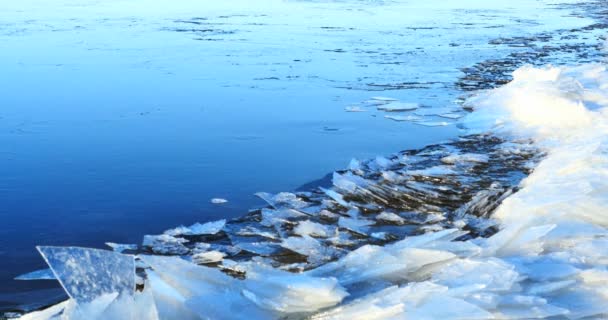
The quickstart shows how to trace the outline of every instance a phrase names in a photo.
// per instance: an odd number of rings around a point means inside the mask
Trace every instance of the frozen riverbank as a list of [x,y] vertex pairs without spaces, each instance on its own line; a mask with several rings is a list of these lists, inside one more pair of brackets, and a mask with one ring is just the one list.
[[[309,269],[341,257],[356,248],[369,243],[378,245],[400,239],[407,235],[452,228],[464,228],[474,237],[480,234],[488,236],[496,232],[493,221],[465,220],[441,216],[446,212],[452,212],[461,207],[482,216],[487,215],[498,203],[512,192],[540,153],[524,141],[524,151],[516,163],[501,163],[501,152],[497,146],[504,142],[505,137],[498,136],[499,140],[486,139],[482,136],[470,136],[458,143],[444,145],[402,155],[414,162],[409,163],[403,158],[378,158],[370,162],[363,162],[357,173],[357,162],[353,163],[351,169],[355,176],[342,173],[335,177],[338,184],[342,183],[342,192],[355,192],[354,199],[371,205],[362,212],[371,215],[358,222],[358,212],[340,209],[342,199],[330,192],[324,194],[300,195],[300,200],[312,197],[313,203],[317,200],[322,205],[332,205],[299,214],[282,210],[261,211],[257,217],[253,214],[253,228],[229,227],[223,230],[224,236],[216,236],[207,225],[197,225],[190,229],[183,228],[170,231],[166,236],[147,238],[145,247],[153,252],[195,255],[195,262],[220,267],[239,278],[248,273],[253,278],[256,273],[265,274],[263,269],[257,270],[255,266],[247,267],[247,262],[253,256],[274,257],[268,260],[253,261],[295,271]],[[357,285],[357,278],[339,282],[343,288],[320,281],[319,286],[327,286],[331,292],[322,300],[292,309],[304,312],[312,312],[315,303],[325,307],[345,298],[343,303],[347,304],[367,293],[347,287],[351,282]],[[244,283],[217,276],[225,284],[230,284],[236,292],[250,292],[255,295],[245,295],[248,300],[241,300],[241,295],[228,295],[236,300],[235,305],[250,305],[256,294],[264,296],[263,284],[255,281],[246,282],[249,289],[243,287]],[[556,62],[578,62],[581,54],[594,54],[587,46],[571,39],[552,39],[551,43],[556,44],[560,40],[575,46],[558,49],[557,53],[565,52],[566,59],[555,59]],[[440,108],[433,108],[428,112],[418,104],[417,115],[386,113],[394,120],[407,123],[418,117],[454,114]],[[498,46],[517,46],[520,41],[527,45],[520,56],[514,56],[511,66],[521,63],[530,44],[539,40],[524,39],[505,39]],[[494,70],[505,71],[501,64],[479,64],[480,74],[500,79]],[[370,181],[357,179],[359,174],[375,180],[380,179],[384,182],[378,186],[371,184],[373,192],[360,193],[363,189],[352,188],[352,183],[366,183],[365,187],[370,187]],[[284,194],[278,200],[263,196],[276,206],[302,206],[291,196]],[[465,79],[457,85],[464,88],[491,83],[491,79]],[[271,296],[265,298],[260,316],[268,317],[275,312]],[[323,221],[302,222],[313,214],[320,214],[323,209],[330,209],[322,215]],[[471,206],[464,206],[476,193],[483,190],[488,191],[475,199],[482,201]],[[194,288],[194,293],[179,289],[182,298],[205,294]],[[386,110],[384,104],[356,106],[356,107],[382,111]],[[371,275],[370,281],[378,285],[373,287],[366,282],[366,287],[372,291],[382,289],[382,281],[375,281]],[[493,165],[499,176],[481,176],[485,169]],[[474,187],[465,191],[461,197],[452,195],[457,186]],[[470,236],[457,233],[444,238],[463,240]],[[487,145],[482,153],[467,149],[473,146]],[[276,228],[276,219],[289,221],[286,227]],[[379,202],[386,212],[378,211],[371,199]],[[449,116],[429,123],[451,122]],[[392,188],[405,187],[407,192],[396,193]],[[221,243],[228,233],[232,235],[227,243]],[[492,186],[492,178],[504,183]],[[404,108],[403,104],[395,104],[390,108]],[[163,268],[162,262],[156,261],[158,270]],[[266,218],[263,228],[259,228],[259,223]],[[276,277],[281,278],[289,274],[278,273]],[[260,245],[257,240],[260,236],[265,241]],[[541,53],[552,49],[537,48]],[[387,175],[373,175],[385,170]],[[570,53],[568,48],[581,48]],[[537,62],[532,55],[529,62]],[[412,102],[404,104],[411,109]],[[329,133],[337,128],[328,128]],[[570,35],[566,30],[562,35]],[[475,70],[467,74],[475,75]],[[418,157],[421,163],[415,164]],[[109,297],[108,303],[114,298]]]
[[[520,183],[520,189],[501,203],[493,215],[497,230],[478,238],[478,230],[487,230],[492,220],[484,219],[483,205],[498,198],[481,191],[449,218],[416,208],[420,216],[411,216],[388,209],[379,213],[369,197],[388,206],[399,200],[402,207],[416,203],[429,209],[430,201],[417,202],[411,191],[413,186],[421,198],[445,199],[445,195],[427,196],[451,190],[441,186],[442,179],[463,178],[456,170],[470,171],[478,165],[492,161],[487,156],[453,152],[439,160],[445,164],[416,170],[420,155],[441,154],[441,150],[353,165],[348,173],[334,175],[334,187],[321,202],[286,194],[266,198],[273,208],[265,210],[252,225],[269,228],[262,230],[252,226],[230,230],[224,222],[169,230],[162,236],[148,239],[146,245],[167,254],[185,254],[193,250],[192,260],[211,257],[214,251],[221,257],[213,262],[237,277],[175,257],[135,255],[140,271],[136,277],[134,256],[95,250],[42,247],[41,251],[73,299],[45,311],[28,315],[25,319],[49,319],[59,312],[71,319],[113,318],[186,319],[240,319],[245,311],[253,319],[294,318],[331,319],[393,319],[397,317],[424,319],[444,319],[599,318],[608,315],[608,298],[605,294],[605,284],[608,279],[608,229],[606,186],[608,171],[608,93],[608,72],[604,65],[583,65],[576,67],[521,68],[515,72],[513,81],[503,87],[479,94],[466,102],[474,111],[463,120],[468,129],[508,139],[496,149],[502,156],[522,156],[531,165],[529,139],[546,154],[531,174]],[[343,248],[357,241],[385,240],[395,231],[372,230],[382,224],[403,227],[408,224],[426,232],[383,246],[366,244],[335,260]],[[283,247],[302,257],[304,261],[287,263],[287,269],[317,267],[301,273],[291,273],[275,268],[281,261],[272,246]],[[237,255],[244,250],[259,257],[238,262],[223,257]],[[92,263],[98,254],[106,255],[105,261],[125,262],[108,264],[107,271]],[[364,173],[371,165],[382,175],[374,183]],[[231,244],[213,244],[213,235],[228,234]],[[250,243],[233,238],[240,234],[243,238],[262,237],[267,241]],[[395,181],[408,190],[382,186]],[[189,241],[198,242],[194,248],[185,248]],[[136,281],[140,286],[138,292],[134,291]]]

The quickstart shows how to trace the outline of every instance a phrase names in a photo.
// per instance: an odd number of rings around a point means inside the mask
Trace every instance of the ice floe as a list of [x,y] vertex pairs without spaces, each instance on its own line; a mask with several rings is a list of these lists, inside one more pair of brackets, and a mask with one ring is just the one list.
[[212,198],[210,201],[211,203],[216,204],[224,204],[228,202],[229,201],[223,198]]
[[418,109],[420,105],[416,103],[394,102],[390,102],[388,103],[382,104],[377,106],[377,109],[380,110],[389,112],[410,111]]

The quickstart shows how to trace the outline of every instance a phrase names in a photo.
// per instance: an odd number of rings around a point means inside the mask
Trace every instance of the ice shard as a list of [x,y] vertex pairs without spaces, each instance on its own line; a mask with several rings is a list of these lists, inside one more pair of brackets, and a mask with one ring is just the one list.
[[112,295],[132,295],[135,288],[135,265],[133,256],[125,255],[105,250],[75,247],[38,246],[37,248],[69,296],[78,303],[87,304],[103,296]]

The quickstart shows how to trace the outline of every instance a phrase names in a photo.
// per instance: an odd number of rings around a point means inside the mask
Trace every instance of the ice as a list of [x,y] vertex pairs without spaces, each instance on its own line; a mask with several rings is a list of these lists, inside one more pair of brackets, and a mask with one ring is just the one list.
[[226,223],[225,218],[220,220],[204,223],[205,224],[196,223],[188,227],[180,227],[173,229],[168,230],[163,233],[171,236],[190,235],[212,235],[217,233],[221,231],[224,227]]
[[310,236],[317,237],[326,238],[334,234],[335,234],[335,228],[331,228],[322,224],[307,220],[299,222],[295,229],[294,228],[294,233],[301,236]]
[[464,115],[465,114],[453,113],[444,113],[440,114],[437,114],[437,116],[444,118],[450,119],[454,120],[462,118]]
[[44,269],[38,270],[21,275],[15,277],[15,280],[55,280],[57,279],[50,268],[46,268],[48,269]]
[[413,112],[417,115],[422,116],[438,116],[444,114],[453,114],[459,110],[452,108],[423,108]]
[[268,204],[277,209],[285,208],[300,209],[308,206],[308,203],[299,198],[298,196],[292,193],[286,192],[282,192],[275,195],[263,192],[259,192],[254,194],[268,203]]
[[210,201],[211,203],[216,204],[223,204],[228,203],[228,200],[227,200],[223,198],[212,198]]
[[393,115],[385,115],[385,118],[396,121],[409,121],[413,122],[420,121],[424,118],[421,117],[409,115],[405,116]]
[[488,162],[488,156],[483,154],[474,154],[468,153],[470,154],[456,154],[445,157],[441,159],[442,162],[448,164],[454,164],[463,162],[484,163]]
[[206,252],[201,252],[196,254],[192,256],[192,261],[198,264],[202,264],[213,263],[221,262],[225,256],[225,254],[221,252],[217,251],[208,251]]
[[338,223],[340,227],[354,232],[363,235],[367,234],[369,227],[375,223],[374,221],[362,219],[357,219],[344,217],[340,217]]
[[378,96],[374,96],[376,97],[372,97],[371,100],[383,102],[387,102],[398,101],[398,99],[390,97]]
[[413,122],[415,123],[423,126],[432,127],[445,126],[450,125],[450,123],[443,121],[434,121],[436,122],[430,121],[423,121],[419,122]]
[[247,279],[242,281],[227,276],[215,269],[197,266],[176,257],[165,257],[143,256],[142,258],[153,268],[150,285],[158,306],[159,313],[164,318],[197,319],[194,315],[204,318],[221,319],[240,319],[245,314],[251,319],[266,319],[279,318],[283,315],[315,311],[319,309],[333,306],[342,301],[346,294],[335,279],[313,277],[301,274],[295,274],[266,267],[254,262],[247,267]]
[[424,169],[418,170],[412,170],[408,172],[411,175],[434,176],[443,176],[453,174],[455,174],[455,171],[450,168],[451,167],[440,165],[440,166],[436,166]]
[[405,224],[406,220],[394,213],[383,211],[385,212],[382,212],[376,216],[376,220],[385,221],[398,224]]
[[347,106],[346,108],[345,106],[345,111],[348,112],[366,112],[367,110],[362,108],[358,106]]
[[135,266],[133,256],[124,255],[110,251],[75,247],[61,247],[39,246],[37,248],[69,296],[77,302],[86,304],[104,295],[115,294],[121,294],[132,295],[135,288]]
[[269,242],[253,242],[249,243],[245,242],[240,242],[235,245],[237,248],[256,254],[263,256],[269,256],[277,252],[278,248],[277,244]]
[[135,244],[121,244],[110,242],[106,242],[105,244],[111,248],[116,252],[121,253],[127,250],[137,250],[138,248],[139,247]]
[[191,251],[183,244],[188,242],[188,240],[182,238],[176,237],[166,234],[160,235],[145,235],[143,241],[142,246],[149,248],[152,252],[160,254],[167,254],[182,255],[186,254]]
[[348,294],[339,284],[335,278],[327,277],[316,277],[305,274],[296,274],[278,270],[254,264],[248,273],[248,277],[244,284],[245,290],[249,293],[247,297],[260,307],[282,313],[292,313],[313,312],[324,308],[331,307],[341,302]]
[[415,103],[393,102],[387,102],[389,103],[382,104],[376,107],[379,110],[390,112],[410,111],[418,109],[420,105],[416,103]]
[[61,319],[61,314],[66,307],[69,303],[69,301],[65,301],[58,304],[54,305],[42,310],[32,312],[24,315],[19,318],[21,320],[57,320]]
[[313,264],[318,264],[324,261],[328,261],[335,257],[337,253],[337,250],[329,246],[324,245],[318,240],[307,235],[300,237],[291,237],[284,239],[281,245],[283,247],[307,257],[308,261]]
[[268,209],[262,209],[262,218],[261,225],[269,227],[285,222],[289,219],[301,218],[308,216],[300,211],[298,211],[291,209],[280,209],[276,210]]
[[[472,149],[468,153],[437,147],[407,156],[407,162],[398,157],[380,157],[367,162],[353,162],[351,170],[333,174],[333,186],[301,198],[295,194],[261,195],[272,206],[255,212],[231,229],[201,225],[179,228],[159,236],[146,236],[143,245],[154,253],[194,255],[186,258],[139,255],[146,265],[143,295],[134,294],[134,258],[113,252],[75,248],[40,248],[52,269],[73,299],[63,306],[64,314],[100,317],[104,315],[143,314],[139,306],[152,296],[150,319],[157,313],[160,319],[195,319],[204,318],[237,319],[245,313],[250,319],[522,319],[539,318],[600,319],[608,316],[608,228],[608,113],[607,108],[608,71],[601,65],[575,67],[522,68],[514,73],[514,81],[500,88],[478,93],[466,103],[475,110],[462,120],[468,130],[500,137],[502,150],[488,154]],[[542,152],[542,159],[521,183],[506,191],[501,181],[486,181],[465,205],[450,203],[457,190],[451,186],[464,183],[496,165],[494,157],[530,157],[531,143]],[[402,203],[403,209],[377,207],[363,202],[362,197],[374,195],[375,199],[397,201],[400,187],[415,191]],[[192,245],[177,235],[206,234],[200,230],[224,231],[221,243]],[[248,254],[227,259],[220,245],[240,248],[257,257],[240,260]],[[398,241],[389,234],[409,222],[422,225]],[[220,265],[220,269],[240,277],[236,279],[216,269],[196,265],[187,261]],[[475,216],[476,208],[489,207],[498,200],[496,210]],[[494,229],[482,236],[474,234],[479,225]],[[407,207],[420,198],[418,208],[433,208],[428,212]],[[435,199],[446,199],[451,206],[434,205]],[[61,311],[48,310],[47,319]],[[299,272],[282,271],[274,266]],[[269,231],[274,237],[263,237]],[[391,175],[395,167],[400,173]]]

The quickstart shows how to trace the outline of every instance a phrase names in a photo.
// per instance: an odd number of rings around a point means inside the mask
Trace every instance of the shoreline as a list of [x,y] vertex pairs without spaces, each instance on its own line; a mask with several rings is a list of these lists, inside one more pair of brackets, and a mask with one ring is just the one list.
[[[196,241],[200,243],[210,243],[217,240],[219,246],[215,248],[221,248],[221,250],[210,250],[220,252],[223,254],[229,255],[231,249],[225,247],[221,247],[222,243],[229,237],[229,233],[224,230],[225,236],[217,236],[217,233],[204,235],[184,234],[180,235],[179,233],[169,236],[174,238],[165,237],[159,242],[154,242],[157,240],[151,240],[151,246],[148,246],[149,250],[139,251],[126,251],[126,253],[138,253],[136,254],[147,253],[178,254],[183,256],[184,251],[183,247],[187,248],[189,253],[193,253],[197,249],[196,246],[188,247],[179,241],[181,240],[175,241],[174,239],[182,237],[189,241],[189,245]],[[475,86],[479,86],[483,88],[485,84],[490,84],[487,88],[492,88],[504,82],[504,78],[500,78],[507,72],[516,67],[516,64],[493,61],[490,65],[494,62],[494,66],[503,64],[504,69],[496,74],[489,74],[484,70],[488,69],[488,64],[481,63],[474,66],[469,71],[462,79],[464,80],[454,85],[461,87],[464,92],[469,90],[466,88],[471,88]],[[344,207],[340,202],[345,200],[344,196],[340,197],[337,196],[333,193],[329,192],[313,194],[305,193],[300,194],[296,193],[296,198],[286,194],[286,201],[279,201],[275,198],[268,198],[268,195],[264,196],[268,199],[271,208],[274,204],[274,209],[277,210],[287,209],[299,211],[310,216],[312,214],[302,209],[307,207],[298,208],[298,201],[302,201],[307,202],[309,199],[320,196],[326,198],[329,202],[333,202],[333,205],[342,206]],[[306,252],[312,248],[318,250],[313,242],[309,241],[308,243],[302,242],[301,243],[295,242],[286,244],[283,242],[277,246],[292,252],[288,254],[277,254],[279,262],[282,266],[295,264],[296,268],[289,270],[292,271],[300,270],[299,271],[314,269],[309,267],[302,267],[302,263],[311,263],[311,261],[307,261],[303,262],[303,256],[310,258],[312,255],[305,255],[297,252],[303,250]],[[517,184],[514,184],[505,189],[493,190],[497,192],[491,194],[492,199],[498,199],[499,202],[493,202],[491,206],[487,207],[480,207],[487,210],[479,214],[481,216],[486,216],[496,208],[500,202],[505,198],[504,195],[509,195],[516,191]],[[369,227],[371,225],[349,225],[350,221],[345,221],[342,226],[338,226],[354,236],[361,236],[361,228]],[[258,223],[264,220],[264,213],[263,209],[254,213],[251,213],[245,218],[235,220],[242,223],[248,223],[253,221]],[[260,254],[268,255],[269,250],[265,252],[266,248],[256,248],[249,246],[249,256],[245,256],[244,260],[252,258],[251,254],[264,256]],[[438,178],[432,175],[424,176],[428,173],[421,173],[421,180],[415,182],[425,182],[423,183],[432,182],[436,186],[436,182],[441,182],[443,177]],[[256,237],[261,237],[267,239],[272,239],[272,237],[268,238],[268,230],[261,230],[257,228],[258,230],[252,230],[250,234],[243,236],[248,237],[252,236]],[[382,156],[378,158],[370,161],[363,162],[367,165],[377,166],[373,169],[381,168],[385,165],[388,165],[386,161],[382,160]],[[375,221],[380,221],[384,224],[396,223],[397,225],[401,224],[400,220],[393,216],[388,214],[383,218],[388,220],[384,220],[380,219]],[[514,58],[517,63],[533,62],[537,60],[533,60],[539,56],[532,56],[529,61],[525,59],[519,60],[523,57],[529,57],[529,55],[524,54],[514,57],[509,57],[509,59]],[[573,50],[576,52],[579,49],[573,49],[573,47],[566,46],[559,49],[555,49],[551,48],[546,50],[549,55],[563,52],[559,50]],[[332,259],[326,260],[320,259],[323,265],[328,262],[337,260],[340,256],[339,252],[334,255],[330,255]],[[379,242],[372,242],[368,243],[362,242],[361,246],[369,244],[381,244],[383,245],[390,242],[384,242],[388,239],[377,239],[373,241],[380,240]],[[274,230],[276,233],[273,239],[282,239],[284,238],[280,230]],[[585,45],[577,45],[580,49],[579,53],[584,53],[589,50],[589,47],[585,47]],[[474,166],[484,162],[473,161],[470,159],[461,159],[460,161],[473,163]],[[352,218],[352,215],[347,210],[340,215],[345,218]],[[286,220],[293,219],[297,220],[302,218],[302,215],[294,214],[296,216],[290,217],[288,216]],[[598,52],[597,56],[590,57],[589,59],[598,59],[606,54]],[[218,267],[217,261],[211,262],[203,265]],[[381,196],[370,194],[371,199],[381,199]],[[384,200],[384,205],[392,203],[390,197]],[[292,230],[286,227],[281,227],[288,235]],[[454,239],[463,240],[470,240],[462,235]],[[235,271],[233,265],[227,268],[228,273]],[[451,145],[447,144],[431,146],[421,149],[433,148],[439,146]],[[486,191],[493,191],[490,189],[484,189],[478,188],[477,192]],[[463,206],[468,202],[458,202],[458,208]],[[454,225],[444,225],[442,229],[448,229]],[[519,170],[522,170],[527,167],[525,165],[520,164]],[[344,171],[339,174],[338,181],[344,176]],[[400,154],[409,154],[413,152],[415,156],[415,151],[407,151]],[[422,189],[420,190],[414,190],[419,193],[429,190],[426,189]],[[349,190],[350,185],[346,184],[343,190]],[[324,201],[315,200],[311,203],[323,203]],[[436,208],[428,207],[430,214]],[[313,226],[316,231],[322,230],[323,228],[319,229],[318,226]],[[532,159],[536,158],[531,153],[527,155]],[[471,81],[475,78],[480,78],[479,82]],[[475,147],[479,146],[479,141],[474,142]],[[276,229],[272,223],[269,224],[271,225],[263,227],[271,227]],[[604,31],[606,27],[598,24],[598,29],[601,26]],[[472,200],[477,193],[474,193],[473,195],[469,195]],[[472,226],[469,231],[473,231],[478,232]],[[393,241],[399,240],[398,236],[397,238],[389,238]],[[390,161],[388,163],[395,161],[389,158],[383,158]],[[355,249],[358,247],[347,248],[347,251]],[[417,235],[422,233],[419,233],[414,232],[409,235]],[[305,236],[315,234],[313,233],[309,234],[303,234],[299,236]],[[441,162],[441,159],[434,159],[433,161],[437,162],[437,161]],[[375,208],[369,208],[370,212],[373,212]],[[200,253],[208,252],[208,250],[204,249]],[[496,78],[493,85],[491,78]],[[352,171],[357,169],[355,166],[350,169]],[[425,168],[421,167],[415,170],[422,170]],[[247,249],[239,248],[243,251],[248,251]],[[318,262],[320,261],[316,258],[312,260]],[[338,237],[337,240],[342,241],[342,238]],[[347,183],[350,181],[344,181],[340,183]],[[334,223],[339,223],[339,218]],[[504,41],[507,43],[513,43],[510,41]],[[399,205],[403,205],[403,203],[399,201]],[[416,225],[420,225],[420,221],[418,221]],[[291,246],[291,248],[285,248],[285,246]],[[190,231],[184,230],[187,234]],[[498,230],[495,230],[490,233],[494,233]],[[575,58],[580,57],[575,54]],[[450,155],[442,154],[446,157]],[[362,214],[367,214],[367,212],[362,212]],[[251,221],[246,221],[249,219],[254,219]],[[240,260],[236,259],[234,261],[238,262]],[[556,36],[561,35],[557,32]],[[336,179],[335,174],[334,176],[334,182]],[[483,234],[482,229],[479,233]],[[454,211],[454,208],[449,208],[453,211]],[[232,242],[235,242],[231,239],[228,239]],[[258,252],[253,252],[254,250],[258,250]],[[232,275],[238,275],[238,272]],[[542,59],[538,63],[542,63]],[[568,63],[568,61],[564,61],[564,63]],[[388,177],[383,177],[381,178],[385,179]],[[384,231],[376,231],[380,233]],[[466,141],[466,136],[463,141]],[[538,150],[533,151],[538,153]],[[460,237],[465,237],[465,238],[460,239]],[[225,252],[220,251],[225,249]],[[472,152],[465,152],[470,154]],[[378,188],[382,191],[384,189]],[[281,207],[285,205],[288,207]],[[244,228],[238,228],[241,230]],[[276,244],[277,242],[272,242]],[[156,253],[154,248],[156,248]]]

